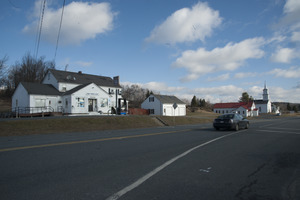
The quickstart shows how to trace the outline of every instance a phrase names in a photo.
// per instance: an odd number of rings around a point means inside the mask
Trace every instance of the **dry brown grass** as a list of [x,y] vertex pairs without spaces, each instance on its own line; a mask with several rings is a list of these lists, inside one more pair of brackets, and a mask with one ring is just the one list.
[[8,98],[0,98],[0,112],[4,112],[11,111],[11,100]]
[[35,134],[63,133],[68,132],[82,132],[93,131],[108,130],[119,129],[142,128],[153,127],[158,126],[154,120],[150,117],[146,116],[124,116],[126,117],[118,116],[109,116],[104,117],[77,117],[59,118],[51,119],[47,118],[43,119],[24,119],[16,120],[0,121],[0,136],[26,135]]

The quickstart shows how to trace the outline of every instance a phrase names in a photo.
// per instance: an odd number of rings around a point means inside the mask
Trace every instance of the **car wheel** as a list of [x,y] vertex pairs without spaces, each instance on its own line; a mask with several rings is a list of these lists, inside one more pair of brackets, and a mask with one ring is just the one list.
[[249,129],[249,123],[246,123],[246,127],[244,128]]
[[239,125],[237,123],[235,126],[235,131],[238,131],[239,129]]

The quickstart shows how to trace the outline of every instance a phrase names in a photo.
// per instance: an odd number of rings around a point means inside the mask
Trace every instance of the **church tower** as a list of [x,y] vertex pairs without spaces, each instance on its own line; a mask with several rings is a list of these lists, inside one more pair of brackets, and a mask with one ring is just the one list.
[[269,97],[268,90],[266,86],[266,81],[264,86],[263,93],[263,100],[265,101],[269,101]]

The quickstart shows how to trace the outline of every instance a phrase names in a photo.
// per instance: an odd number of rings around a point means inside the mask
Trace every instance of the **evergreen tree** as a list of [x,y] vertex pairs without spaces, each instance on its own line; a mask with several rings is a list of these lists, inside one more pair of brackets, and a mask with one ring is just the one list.
[[239,101],[242,102],[246,102],[246,103],[250,101],[253,101],[254,100],[252,96],[248,96],[250,95],[246,92],[244,92],[242,93],[242,97],[240,97]]
[[196,96],[194,96],[191,102],[191,107],[197,107],[197,101]]
[[290,105],[290,103],[288,103],[287,106],[287,110],[289,111],[293,110],[292,109]]

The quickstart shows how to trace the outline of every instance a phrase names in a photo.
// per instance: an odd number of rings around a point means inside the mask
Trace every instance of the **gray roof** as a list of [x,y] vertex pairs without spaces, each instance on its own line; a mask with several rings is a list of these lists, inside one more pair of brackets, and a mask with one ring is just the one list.
[[53,69],[49,69],[49,70],[57,80],[59,82],[69,83],[80,84],[85,84],[94,83],[99,86],[114,87],[116,87],[121,88],[120,84],[114,84],[114,80],[110,77],[100,76],[88,74],[84,74],[80,72],[76,73],[75,72],[63,71]]
[[185,103],[179,99],[175,96],[161,95],[156,95],[156,94],[152,96],[156,97],[161,103],[167,103],[174,104],[172,103],[181,104],[187,104]]
[[47,95],[53,95],[57,96],[62,94],[54,87],[50,84],[33,83],[29,82],[21,82],[21,83],[28,93],[29,94]]
[[254,100],[255,104],[267,104],[268,102],[269,101],[263,100]]
[[62,94],[64,95],[69,95],[74,93],[82,89],[92,83],[86,83],[88,84],[83,84],[76,87],[70,90],[65,92],[65,93]]

